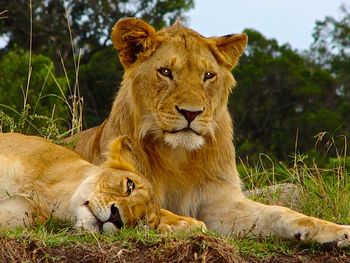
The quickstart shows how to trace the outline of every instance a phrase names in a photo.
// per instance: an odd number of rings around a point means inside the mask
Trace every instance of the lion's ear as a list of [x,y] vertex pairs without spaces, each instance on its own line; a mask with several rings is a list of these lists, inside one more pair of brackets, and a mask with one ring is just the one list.
[[114,46],[118,51],[121,63],[126,68],[136,61],[138,55],[146,50],[151,48],[154,44],[156,40],[156,32],[154,28],[145,22],[139,19],[133,18],[126,18],[118,21],[114,26],[112,30],[112,41]]
[[225,64],[232,68],[235,67],[238,62],[239,57],[241,56],[247,44],[248,38],[248,36],[244,33],[240,34],[238,34],[228,35],[220,37],[215,38],[216,43],[216,47],[219,51],[219,55]]
[[109,151],[107,156],[107,160],[102,164],[102,166],[115,169],[131,171],[135,171],[136,170],[133,164],[132,165],[133,162],[131,157],[132,153],[132,145],[130,137],[129,137],[125,135],[124,136],[120,136],[115,139],[110,143],[109,147]]

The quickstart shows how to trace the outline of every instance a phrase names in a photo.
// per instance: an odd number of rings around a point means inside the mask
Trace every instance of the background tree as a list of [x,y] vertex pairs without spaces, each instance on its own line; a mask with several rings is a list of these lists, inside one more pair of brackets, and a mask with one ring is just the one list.
[[[111,28],[118,19],[129,16],[141,18],[151,23],[156,27],[159,28],[171,23],[177,18],[181,17],[182,13],[193,7],[193,0],[167,0],[163,1],[145,0],[124,0],[120,1],[112,0],[83,0],[79,1],[69,0],[52,0],[36,1],[20,0],[16,1],[6,0],[2,0],[0,4],[0,10],[7,10],[5,19],[0,20],[0,36],[7,36],[8,40],[7,48],[11,48],[15,46],[26,49],[30,46],[28,44],[31,35],[33,39],[33,52],[37,51],[44,52],[51,57],[55,53],[60,52],[64,54],[63,59],[67,58],[70,50],[70,45],[68,29],[68,22],[73,33],[76,46],[83,48],[91,54],[100,49],[110,45],[110,38]],[[30,29],[31,18],[33,25],[33,29],[31,33]],[[29,15],[32,9],[32,17]]]
[[[259,153],[265,153],[279,160],[290,160],[290,155],[294,154],[297,132],[298,134],[298,150],[309,155],[315,155],[316,135],[327,132],[337,138],[338,134],[350,135],[350,123],[348,115],[350,111],[350,9],[342,6],[339,18],[328,17],[316,23],[312,48],[307,52],[300,53],[287,44],[279,45],[276,40],[267,38],[253,29],[246,30],[249,40],[247,49],[234,73],[238,82],[238,87],[234,90],[229,106],[236,123],[236,139],[238,155],[242,157],[248,156],[253,162],[259,158]],[[67,0],[51,0],[35,1],[21,0],[16,1],[2,0],[0,4],[0,37],[8,40],[6,47],[0,51],[1,70],[0,77],[3,86],[0,90],[0,102],[15,107],[23,106],[23,98],[18,96],[20,87],[24,86],[28,73],[27,65],[28,53],[19,50],[28,50],[30,37],[32,38],[33,61],[39,61],[36,55],[49,61],[34,67],[31,83],[34,97],[37,93],[43,78],[36,75],[43,76],[48,64],[53,61],[52,70],[58,69],[55,75],[56,81],[68,71],[68,79],[73,82],[78,74],[80,92],[84,99],[85,128],[99,124],[107,116],[122,76],[123,69],[118,60],[116,51],[111,47],[110,36],[111,28],[118,19],[127,16],[134,16],[144,19],[158,28],[168,25],[193,7],[193,0],[83,0],[79,1]],[[48,100],[46,104],[39,105],[43,113],[52,108],[55,102]],[[47,92],[56,85],[49,81]],[[23,78],[15,77],[22,73]],[[30,25],[31,20],[33,25],[32,31]],[[35,101],[33,96],[29,101]],[[64,67],[60,64],[62,59]]]
[[311,49],[310,56],[320,65],[328,69],[335,78],[336,82],[336,94],[339,99],[338,102],[338,112],[341,114],[342,118],[348,120],[348,121],[344,123],[344,128],[349,134],[350,130],[349,111],[350,113],[350,27],[350,6],[343,5],[340,9],[340,15],[338,19],[331,17],[327,17],[321,21],[317,21],[313,35],[314,37],[314,42]]
[[[63,128],[66,125],[65,120],[68,114],[64,95],[68,89],[66,79],[55,76],[55,70],[53,62],[47,57],[40,55],[34,55],[30,58],[30,53],[20,50],[15,50],[7,53],[0,59],[0,123],[3,131],[21,131],[25,130],[47,136],[51,133],[51,136],[56,136],[59,132],[58,128],[51,126],[59,122]],[[29,69],[28,64],[29,58],[31,61],[31,68]]]
[[[71,74],[70,78],[74,81],[74,74],[75,66],[73,61],[74,55],[77,61],[78,49],[73,53],[72,46],[83,51],[80,61],[79,82],[81,95],[85,98],[84,105],[86,127],[98,124],[105,118],[110,108],[111,102],[118,87],[122,73],[122,68],[117,58],[117,54],[111,47],[110,35],[112,27],[118,19],[129,16],[142,18],[158,28],[171,24],[178,18],[183,17],[183,14],[194,6],[193,0],[123,0],[119,1],[113,0],[83,0],[79,1],[69,0],[54,0],[34,1],[22,0],[15,1],[9,0],[1,0],[0,5],[0,10],[7,10],[5,19],[0,19],[0,37],[7,38],[8,42],[4,50],[16,48],[28,49],[30,37],[32,37],[32,51],[37,54],[42,54],[49,57],[54,61],[60,75],[64,73],[61,63],[61,59],[67,71]],[[31,19],[33,25],[31,32],[30,28]],[[71,33],[73,38],[70,38]]]
[[336,82],[330,71],[318,65],[306,57],[299,54],[288,45],[280,45],[273,39],[267,39],[257,31],[251,30],[245,30],[249,37],[249,43],[245,54],[242,58],[239,66],[234,73],[238,82],[238,87],[234,91],[230,101],[230,108],[234,115],[237,128],[236,137],[238,148],[237,152],[241,156],[248,156],[253,160],[257,160],[259,153],[265,153],[280,160],[288,160],[290,155],[294,154],[297,133],[299,134],[298,143],[298,150],[305,152],[313,149],[316,141],[315,136],[322,131],[332,133],[341,127],[344,121],[338,111],[337,105],[341,102],[337,92]]

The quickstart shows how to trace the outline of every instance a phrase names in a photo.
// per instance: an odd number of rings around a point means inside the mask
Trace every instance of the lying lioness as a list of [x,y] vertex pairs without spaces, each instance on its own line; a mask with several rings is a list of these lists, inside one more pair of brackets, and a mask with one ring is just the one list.
[[[152,227],[157,227],[159,223],[159,207],[153,200],[153,192],[149,183],[135,172],[131,172],[127,163],[119,162],[120,166],[118,170],[103,166],[99,167],[91,164],[72,151],[52,143],[42,138],[11,133],[0,134],[0,228],[11,228],[29,226],[36,222],[42,222],[52,217],[62,220],[74,220],[76,227],[95,232],[100,231],[114,232],[124,226],[134,226],[139,219],[144,219]],[[123,148],[117,146],[123,143],[123,138],[113,141],[111,150],[122,150]],[[121,154],[113,152],[114,156]]]
[[130,147],[126,145],[129,139],[125,136],[119,137],[112,142],[107,157],[107,161],[99,167],[84,160],[76,153],[42,138],[12,133],[0,134],[0,228],[7,229],[30,226],[36,222],[43,222],[52,217],[62,220],[75,221],[75,227],[94,232],[100,231],[113,233],[124,226],[134,226],[142,218],[150,227],[165,231],[175,231],[190,227],[205,227],[203,223],[194,219],[175,215],[165,210],[159,210],[159,206],[154,201],[154,194],[150,183],[134,170],[131,164],[121,157]]

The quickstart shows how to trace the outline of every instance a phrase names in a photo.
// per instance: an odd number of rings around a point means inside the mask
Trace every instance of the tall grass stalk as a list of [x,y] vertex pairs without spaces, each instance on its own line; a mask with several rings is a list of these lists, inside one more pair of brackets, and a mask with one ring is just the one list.
[[[68,90],[68,94],[67,95],[65,89],[55,76],[53,70],[53,65],[49,65],[47,68],[47,72],[36,101],[32,103],[33,107],[30,106],[28,100],[31,87],[31,80],[33,72],[32,59],[33,29],[33,15],[32,0],[28,0],[30,22],[29,29],[30,31],[28,56],[28,70],[25,87],[21,87],[23,99],[23,109],[14,109],[6,105],[0,105],[16,115],[21,120],[17,121],[0,110],[1,114],[0,123],[0,131],[2,131],[4,125],[10,126],[10,131],[22,132],[28,134],[30,129],[34,129],[41,137],[51,138],[53,129],[57,130],[58,125],[58,121],[62,122],[62,119],[54,119],[56,105],[52,105],[52,110],[50,116],[45,116],[37,115],[36,112],[40,101],[46,98],[53,97],[58,100],[64,102],[70,114],[69,119],[69,129],[65,128],[66,132],[57,133],[51,139],[59,139],[76,133],[82,130],[83,110],[83,99],[80,94],[79,85],[79,73],[80,61],[82,53],[80,49],[77,57],[76,54],[73,36],[69,20],[69,12],[65,6],[65,14],[71,45],[74,67],[74,83],[72,88],[71,81],[64,62],[61,55],[60,58]],[[57,87],[59,95],[55,94],[44,94],[44,90],[49,77],[53,79]],[[39,119],[45,120],[48,126],[46,131],[44,127],[36,127],[32,120]],[[5,10],[0,12],[0,18],[5,20],[7,11]]]
[[[247,189],[253,189],[253,198],[264,203],[275,204],[281,204],[289,206],[302,212],[309,215],[344,224],[350,224],[349,214],[350,208],[350,183],[348,179],[350,175],[350,160],[347,154],[347,140],[346,136],[340,136],[343,140],[343,146],[338,145],[333,135],[322,133],[322,137],[318,138],[317,144],[326,139],[326,152],[329,153],[331,146],[336,154],[335,158],[329,157],[328,162],[322,168],[318,165],[316,160],[312,159],[305,155],[299,154],[296,149],[293,159],[293,164],[291,168],[280,162],[277,163],[268,158],[269,162],[273,164],[268,169],[263,160],[253,166],[249,166],[241,160],[240,170]],[[282,189],[287,185],[285,183],[294,184],[292,190],[296,192],[297,196],[293,195],[293,198],[297,198],[297,205],[295,206],[294,200],[287,196],[286,189]],[[275,186],[280,184],[281,188]],[[288,188],[291,185],[287,184]]]
[[23,91],[23,98],[24,96],[23,103],[23,109],[25,109],[27,102],[29,90],[30,82],[32,71],[32,44],[33,26],[33,17],[32,6],[32,2],[33,1],[29,0],[29,8],[30,24],[30,28],[29,47],[29,55],[28,68],[28,72],[26,89],[27,90]]
[[0,11],[0,21],[2,19],[6,19],[7,17],[7,15],[6,15],[8,11],[9,10],[2,10],[4,11]]
[[[66,4],[65,7],[65,15],[67,23],[67,27],[69,32],[71,48],[73,56],[74,67],[75,71],[75,78],[73,91],[69,85],[69,88],[71,96],[71,103],[72,104],[68,103],[72,118],[71,122],[71,126],[70,135],[72,135],[82,130],[83,107],[83,100],[80,95],[79,82],[79,73],[81,54],[81,48],[79,51],[78,59],[76,58],[74,45],[73,36],[71,29],[69,18],[69,14]],[[64,63],[62,63],[64,70],[66,77],[68,72],[65,70]],[[61,57],[61,62],[63,62],[62,55]]]

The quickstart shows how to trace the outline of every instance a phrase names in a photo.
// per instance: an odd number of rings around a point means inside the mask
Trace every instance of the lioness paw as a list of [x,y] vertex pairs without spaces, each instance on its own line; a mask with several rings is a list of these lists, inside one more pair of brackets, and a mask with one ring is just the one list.
[[206,228],[205,224],[201,221],[195,219],[189,218],[185,219],[184,219],[168,222],[161,222],[158,227],[157,230],[161,232],[179,232],[193,230],[198,229],[202,230],[206,230]]
[[179,232],[191,230],[200,229],[205,231],[207,229],[205,224],[201,221],[194,218],[190,217],[179,216],[168,211],[163,209],[161,209],[161,217],[159,225],[158,224],[157,230],[161,232]]

